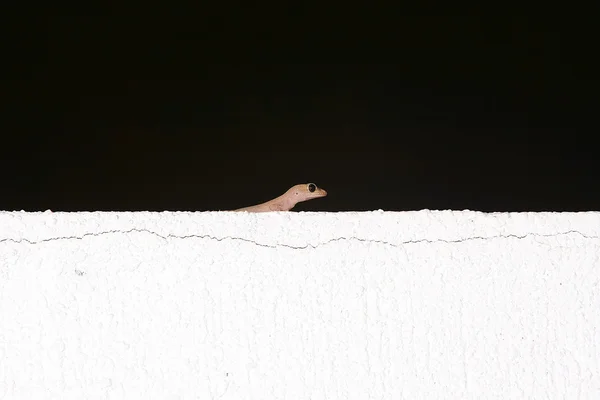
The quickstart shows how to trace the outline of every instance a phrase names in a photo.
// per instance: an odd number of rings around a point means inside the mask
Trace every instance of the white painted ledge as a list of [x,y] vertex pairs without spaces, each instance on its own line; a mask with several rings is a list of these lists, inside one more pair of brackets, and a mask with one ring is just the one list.
[[600,399],[600,213],[497,213],[423,211],[419,212],[319,213],[47,213],[0,212],[0,399],[510,399]]

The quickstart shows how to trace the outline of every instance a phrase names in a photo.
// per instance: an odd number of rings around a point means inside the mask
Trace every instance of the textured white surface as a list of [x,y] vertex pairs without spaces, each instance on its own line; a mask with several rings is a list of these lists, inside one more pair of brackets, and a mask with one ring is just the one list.
[[0,213],[0,399],[522,399],[600,399],[600,213],[539,213],[495,214],[421,211],[411,212],[245,214],[221,212],[197,213]]

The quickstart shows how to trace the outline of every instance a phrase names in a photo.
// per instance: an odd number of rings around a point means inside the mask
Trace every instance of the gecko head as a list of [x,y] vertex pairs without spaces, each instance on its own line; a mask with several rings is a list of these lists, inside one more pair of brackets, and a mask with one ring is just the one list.
[[306,184],[302,184],[296,185],[289,189],[288,193],[293,200],[294,204],[304,201],[316,198],[325,197],[328,193],[323,189],[319,188],[316,184],[312,183],[308,183]]

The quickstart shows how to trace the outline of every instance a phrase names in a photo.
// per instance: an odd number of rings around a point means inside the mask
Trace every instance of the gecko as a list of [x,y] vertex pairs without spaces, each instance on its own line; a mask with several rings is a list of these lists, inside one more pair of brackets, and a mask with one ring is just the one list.
[[260,204],[233,210],[234,211],[261,212],[278,211],[290,211],[297,203],[326,196],[327,192],[313,183],[308,183],[306,184],[299,184],[292,187],[282,195],[269,201]]

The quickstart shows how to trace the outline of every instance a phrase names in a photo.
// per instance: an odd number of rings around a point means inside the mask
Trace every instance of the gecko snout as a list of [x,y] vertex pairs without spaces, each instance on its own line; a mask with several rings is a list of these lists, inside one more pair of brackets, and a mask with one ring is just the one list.
[[313,193],[319,197],[322,197],[327,195],[327,193],[324,189],[317,187],[317,185],[313,183],[309,183],[307,186],[307,188],[310,193]]
[[324,197],[327,196],[327,191],[324,189],[319,187],[313,183],[310,183],[306,185],[306,189],[312,194],[312,198],[320,197]]

